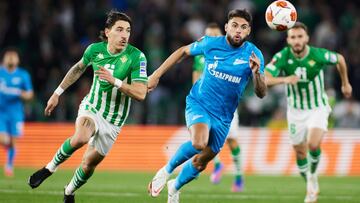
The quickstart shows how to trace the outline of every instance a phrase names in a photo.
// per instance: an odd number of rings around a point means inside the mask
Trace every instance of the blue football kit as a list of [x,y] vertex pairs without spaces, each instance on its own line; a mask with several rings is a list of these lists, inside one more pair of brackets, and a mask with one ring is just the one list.
[[10,72],[4,67],[0,67],[0,129],[0,133],[4,133],[11,136],[20,136],[22,133],[22,129],[24,118],[23,100],[20,97],[22,91],[32,91],[32,87],[31,80],[30,76],[27,71],[23,69],[18,67],[14,70]]
[[249,42],[244,42],[241,47],[235,48],[229,45],[225,36],[217,37],[204,36],[202,39],[191,44],[190,55],[204,55],[205,59],[205,67],[201,78],[195,83],[186,99],[186,110],[185,114],[187,127],[197,123],[206,123],[210,129],[209,144],[213,152],[218,153],[221,149],[225,141],[235,111],[240,101],[247,84],[252,77],[252,72],[249,63],[249,58],[253,52],[260,60],[260,74],[264,74],[264,62],[262,53],[256,46]]

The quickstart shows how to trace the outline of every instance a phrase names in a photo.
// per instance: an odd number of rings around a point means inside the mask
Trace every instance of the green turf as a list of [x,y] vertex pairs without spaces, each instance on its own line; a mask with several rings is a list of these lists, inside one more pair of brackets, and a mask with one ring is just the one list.
[[[247,176],[245,180],[245,191],[241,193],[235,194],[230,192],[232,176],[227,174],[219,185],[213,185],[209,183],[209,179],[207,175],[202,175],[199,179],[184,187],[181,194],[181,202],[186,203],[207,203],[240,202],[253,203],[257,202],[276,203],[303,202],[305,191],[305,184],[300,177],[264,176]],[[89,203],[113,203],[117,202],[132,203],[137,203],[166,202],[166,190],[157,198],[152,198],[147,195],[147,184],[154,174],[150,173],[133,173],[117,172],[97,171],[93,176],[76,194],[76,202]],[[2,177],[0,180],[0,202],[7,203],[19,202],[34,203],[50,203],[62,202],[63,190],[64,185],[69,181],[72,176],[73,171],[65,170],[59,170],[38,188],[33,191],[27,184],[27,178],[35,170],[29,169],[16,169],[14,178],[6,178]],[[321,194],[318,202],[331,203],[339,202],[344,203],[349,202],[360,202],[360,177],[320,177]]]

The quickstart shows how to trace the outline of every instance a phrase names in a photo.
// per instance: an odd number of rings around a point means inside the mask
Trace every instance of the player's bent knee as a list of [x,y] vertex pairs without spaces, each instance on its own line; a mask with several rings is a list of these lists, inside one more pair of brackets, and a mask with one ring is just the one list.
[[90,138],[79,136],[78,136],[75,134],[71,139],[70,143],[72,147],[76,148],[80,148],[84,145],[88,143],[89,139]]
[[207,143],[203,142],[194,142],[196,143],[192,143],[193,147],[197,150],[202,151],[207,145]]
[[318,145],[309,143],[308,147],[310,151],[315,151],[319,149],[321,147]]

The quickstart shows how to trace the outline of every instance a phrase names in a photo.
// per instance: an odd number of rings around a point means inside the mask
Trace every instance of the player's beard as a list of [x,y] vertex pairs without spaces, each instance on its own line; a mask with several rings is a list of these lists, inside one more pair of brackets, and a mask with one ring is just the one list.
[[239,42],[235,42],[235,40],[230,35],[226,35],[226,37],[228,41],[231,45],[231,46],[236,47],[240,47],[242,45],[246,38],[242,39],[240,36],[240,40]]
[[305,44],[303,45],[302,46],[300,49],[294,49],[294,47],[291,47],[292,51],[296,54],[299,55],[305,51],[306,45]]

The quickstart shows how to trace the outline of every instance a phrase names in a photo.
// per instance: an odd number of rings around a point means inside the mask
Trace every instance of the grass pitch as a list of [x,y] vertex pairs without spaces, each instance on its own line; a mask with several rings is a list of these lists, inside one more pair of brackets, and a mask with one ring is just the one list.
[[[245,176],[245,190],[241,193],[234,193],[230,192],[233,177],[226,174],[220,184],[214,185],[209,182],[209,175],[203,174],[199,178],[183,188],[180,197],[181,202],[186,203],[222,203],[226,202],[247,203],[288,203],[303,202],[305,193],[305,183],[300,177],[266,176]],[[147,184],[155,173],[136,173],[128,172],[96,171],[91,179],[80,189],[76,193],[76,203],[142,203],[163,203],[167,201],[167,194],[166,188],[158,198],[153,198],[147,195]],[[63,188],[69,181],[73,174],[73,170],[64,170],[60,169],[38,188],[33,190],[27,184],[28,176],[32,174],[36,169],[16,169],[14,178],[6,178],[1,175],[0,184],[0,202],[5,203],[51,203],[62,202],[63,194]],[[337,202],[346,203],[360,203],[360,177],[319,177],[321,192],[318,203],[333,203]]]

